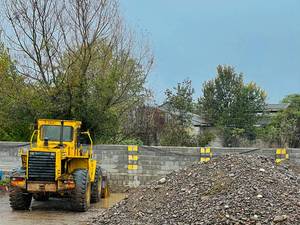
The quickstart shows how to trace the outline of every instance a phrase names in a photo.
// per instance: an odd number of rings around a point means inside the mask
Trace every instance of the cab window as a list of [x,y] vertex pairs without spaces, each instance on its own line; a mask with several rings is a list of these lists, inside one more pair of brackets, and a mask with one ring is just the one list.
[[[50,141],[60,141],[60,138],[61,126],[55,125],[43,125],[41,128],[41,139],[43,140],[47,139]],[[73,140],[73,128],[69,126],[64,126],[63,129],[63,141],[70,142]]]

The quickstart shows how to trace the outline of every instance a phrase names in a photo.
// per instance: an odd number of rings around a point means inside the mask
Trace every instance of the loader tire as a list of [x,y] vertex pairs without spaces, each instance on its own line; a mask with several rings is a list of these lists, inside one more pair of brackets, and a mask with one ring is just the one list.
[[9,192],[9,197],[10,205],[13,210],[28,210],[30,207],[32,198],[32,194],[24,192],[23,190],[17,187],[15,187],[11,186]]
[[73,175],[75,183],[75,189],[72,190],[71,197],[71,202],[72,208],[74,211],[83,212],[87,211],[90,205],[91,193],[91,188],[88,170],[84,169],[78,169],[74,171]]
[[45,193],[46,194],[42,193],[37,193],[33,194],[33,196],[34,200],[39,201],[45,201],[49,200],[49,194]]
[[102,184],[102,171],[100,166],[97,166],[96,169],[95,175],[95,179],[91,186],[91,203],[96,203],[100,201],[101,200]]

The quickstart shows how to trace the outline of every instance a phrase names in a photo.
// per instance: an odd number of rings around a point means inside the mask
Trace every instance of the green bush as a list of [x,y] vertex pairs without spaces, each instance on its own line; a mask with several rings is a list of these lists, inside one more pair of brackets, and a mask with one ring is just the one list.
[[139,145],[139,146],[143,145],[143,143],[140,139],[136,139],[132,138],[133,139],[125,139],[119,142],[118,144],[125,145]]
[[207,146],[210,142],[214,140],[216,136],[212,132],[206,131],[196,137],[196,140],[197,146]]
[[0,180],[0,186],[5,186],[9,184],[9,179],[3,179],[5,180]]

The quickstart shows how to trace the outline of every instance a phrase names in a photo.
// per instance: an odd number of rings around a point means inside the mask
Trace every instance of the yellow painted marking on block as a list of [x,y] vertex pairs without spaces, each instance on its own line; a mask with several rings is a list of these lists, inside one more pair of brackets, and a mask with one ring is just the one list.
[[[137,156],[139,155],[135,155],[138,153],[138,146],[136,145],[129,145],[128,148],[128,169],[129,171],[133,170],[137,170],[138,169],[138,165],[136,164],[131,164],[135,162],[137,162],[139,157]],[[132,162],[129,162],[130,161]]]
[[202,154],[211,153],[211,148],[207,147],[208,148],[200,148],[200,153]]
[[276,153],[277,155],[281,154],[281,149],[276,149]]
[[208,162],[211,158],[213,155],[211,151],[211,148],[209,147],[205,147],[207,148],[202,147],[201,149],[200,147],[200,161],[203,162]]
[[208,162],[210,159],[211,158],[205,157],[201,157],[200,160],[202,162]]
[[130,160],[137,161],[138,159],[138,155],[128,155],[128,160]]
[[277,163],[281,163],[280,162],[285,160],[288,159],[289,159],[289,155],[287,154],[287,150],[284,148],[279,148],[277,149],[276,150],[275,162]]
[[131,151],[129,152],[133,151],[137,152],[138,150],[138,146],[136,145],[129,145],[128,147],[128,151]]
[[287,152],[285,148],[280,148],[276,149],[276,154],[278,155],[282,154],[286,154]]
[[203,154],[205,153],[205,148],[200,148],[200,153],[204,153]]
[[207,148],[200,148],[200,153],[202,154],[211,153],[211,149],[209,147]]
[[206,153],[211,153],[211,149],[209,148],[204,148],[206,149]]
[[130,164],[128,164],[128,170],[137,170],[138,169],[138,165]]

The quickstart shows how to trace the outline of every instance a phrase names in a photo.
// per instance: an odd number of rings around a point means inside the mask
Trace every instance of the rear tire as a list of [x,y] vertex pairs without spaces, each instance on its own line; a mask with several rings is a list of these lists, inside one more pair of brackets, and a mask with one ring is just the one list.
[[33,194],[33,196],[34,200],[39,201],[45,201],[49,200],[49,194],[47,193],[37,193]]
[[96,169],[95,175],[95,179],[93,183],[92,182],[91,191],[91,203],[96,203],[100,201],[101,200],[102,186],[102,171],[100,166],[97,166]]
[[84,169],[78,169],[74,171],[73,175],[75,183],[75,189],[72,190],[71,197],[71,201],[72,209],[75,211],[83,212],[87,211],[90,205],[91,193],[91,187],[90,183],[88,170]]
[[9,197],[10,205],[13,210],[28,210],[30,207],[32,198],[32,194],[24,192],[23,190],[17,187],[15,187],[11,186],[9,192]]

